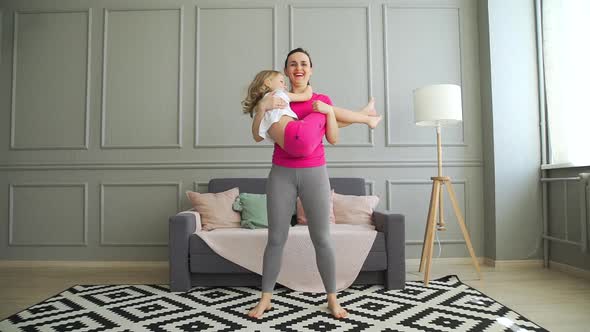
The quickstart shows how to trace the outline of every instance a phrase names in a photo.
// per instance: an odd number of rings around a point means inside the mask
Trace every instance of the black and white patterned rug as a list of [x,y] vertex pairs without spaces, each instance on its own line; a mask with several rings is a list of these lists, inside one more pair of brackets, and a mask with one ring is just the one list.
[[464,284],[455,275],[433,280],[427,288],[419,281],[408,281],[404,290],[387,291],[381,286],[353,286],[338,293],[339,302],[350,312],[346,319],[333,319],[327,310],[325,294],[296,292],[283,287],[277,287],[272,298],[273,308],[259,320],[247,317],[247,313],[257,302],[260,296],[260,287],[196,287],[185,293],[170,293],[167,285],[76,285],[53,297],[0,321],[0,331],[208,331],[290,331],[294,332],[315,331],[423,331],[547,331],[522,316],[478,291]]

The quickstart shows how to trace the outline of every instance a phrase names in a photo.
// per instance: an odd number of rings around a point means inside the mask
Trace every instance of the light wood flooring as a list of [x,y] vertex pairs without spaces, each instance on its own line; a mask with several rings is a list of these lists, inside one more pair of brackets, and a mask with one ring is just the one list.
[[[512,266],[496,267],[482,266],[483,279],[478,281],[473,266],[463,263],[454,263],[442,262],[435,259],[433,263],[432,279],[454,273],[465,283],[477,289],[551,331],[566,332],[590,331],[590,280],[555,270],[542,268],[537,266]],[[122,263],[105,265],[99,264],[81,267],[75,264],[57,266],[50,264],[32,267],[28,266],[13,266],[0,264],[0,320],[20,311],[32,305],[55,295],[76,284],[168,284],[168,270],[165,262],[129,264]],[[408,263],[407,280],[422,280],[422,274],[417,272],[417,264]]]

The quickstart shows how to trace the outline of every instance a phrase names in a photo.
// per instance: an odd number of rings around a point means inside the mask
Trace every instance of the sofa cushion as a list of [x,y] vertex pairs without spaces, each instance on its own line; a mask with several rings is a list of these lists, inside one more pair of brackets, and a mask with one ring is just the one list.
[[[219,255],[213,253],[211,254],[192,254],[189,259],[190,271],[194,273],[251,273],[253,272],[224,258]],[[361,268],[361,271],[382,271],[387,269],[387,258],[385,252],[376,252],[370,251],[367,257]]]
[[343,195],[336,193],[333,195],[334,201],[334,212],[337,224],[372,224],[372,216],[374,208],[376,207],[379,201],[379,196],[367,196]]
[[[189,241],[189,255],[218,255],[196,234],[191,234]],[[385,237],[383,232],[377,232],[374,242],[369,252],[381,252],[385,253],[386,251]]]
[[[296,209],[297,221],[298,224],[306,225],[307,223],[307,217],[306,217],[304,208],[300,198],[301,197],[297,197]],[[335,217],[334,213],[333,204],[334,190],[331,190],[331,195],[329,211],[330,210],[329,218],[329,222],[333,224],[335,224]]]
[[361,268],[361,271],[382,271],[387,269],[387,254],[384,252],[375,252],[371,251],[367,256],[366,260]]
[[193,273],[251,273],[253,272],[241,266],[230,261],[219,255],[213,253],[211,254],[193,254],[189,257],[189,261],[190,271]]
[[187,196],[194,208],[201,216],[202,230],[211,230],[219,228],[240,228],[240,214],[232,209],[232,205],[239,193],[239,188],[234,188],[232,189],[218,193],[201,193],[189,191],[185,191]]
[[240,212],[241,216],[241,226],[244,228],[256,229],[257,228],[268,228],[268,224],[266,200],[266,194],[262,194],[240,193],[234,202],[232,210]]

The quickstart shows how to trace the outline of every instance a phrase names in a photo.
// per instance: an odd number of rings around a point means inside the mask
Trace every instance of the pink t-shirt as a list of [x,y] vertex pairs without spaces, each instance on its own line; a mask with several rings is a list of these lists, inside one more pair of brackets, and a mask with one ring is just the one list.
[[[301,168],[322,166],[326,164],[323,141],[317,147],[311,154],[305,157],[295,157],[289,154],[285,151],[277,144],[275,142],[272,162],[274,164],[280,166],[292,168]],[[302,102],[291,102],[290,105],[291,109],[297,114],[299,121],[314,111],[312,105],[313,101],[319,100],[327,104],[332,105],[331,99],[326,95],[313,93],[312,97],[310,100]],[[325,128],[320,129],[325,133]]]

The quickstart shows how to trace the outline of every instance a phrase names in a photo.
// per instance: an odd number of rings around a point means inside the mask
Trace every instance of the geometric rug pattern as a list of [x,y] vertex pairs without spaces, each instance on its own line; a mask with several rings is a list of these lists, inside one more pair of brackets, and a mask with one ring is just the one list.
[[355,285],[338,293],[339,302],[349,313],[348,317],[341,319],[332,318],[326,306],[326,297],[324,293],[296,292],[277,284],[272,299],[273,308],[260,319],[248,318],[247,313],[257,302],[260,296],[260,287],[195,287],[185,293],[171,293],[167,285],[76,285],[42,302],[0,321],[0,331],[217,331],[282,331],[295,332],[318,331],[418,331],[423,332],[446,331],[547,331],[529,320],[478,291],[464,284],[455,276],[447,276],[430,282],[426,288],[421,281],[407,281],[405,289],[388,291],[378,285]]

